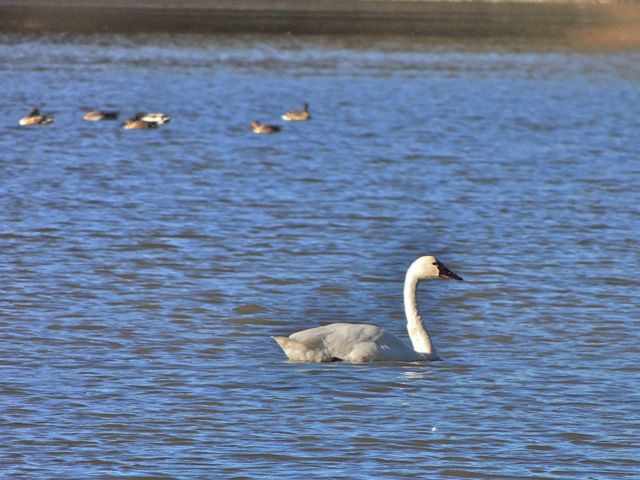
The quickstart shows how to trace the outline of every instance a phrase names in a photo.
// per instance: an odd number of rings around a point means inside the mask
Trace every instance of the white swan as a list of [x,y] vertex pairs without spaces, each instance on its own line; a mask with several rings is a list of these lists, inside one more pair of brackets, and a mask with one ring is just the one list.
[[377,361],[400,361],[439,360],[438,356],[419,313],[416,296],[418,283],[423,280],[438,278],[464,280],[439,262],[434,256],[423,256],[414,261],[407,271],[404,286],[404,303],[408,333],[412,343],[412,348],[392,334],[377,326],[366,324],[337,323],[296,332],[288,337],[280,336],[272,337],[280,346],[290,360],[302,362],[321,362],[342,361],[355,363]]

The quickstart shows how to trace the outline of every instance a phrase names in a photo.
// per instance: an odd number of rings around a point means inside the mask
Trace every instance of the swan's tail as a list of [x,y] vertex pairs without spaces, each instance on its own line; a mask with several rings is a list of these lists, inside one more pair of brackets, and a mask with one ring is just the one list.
[[311,347],[303,343],[284,336],[273,336],[272,338],[277,342],[287,356],[289,360],[300,362],[329,362],[333,361],[333,357],[326,350]]

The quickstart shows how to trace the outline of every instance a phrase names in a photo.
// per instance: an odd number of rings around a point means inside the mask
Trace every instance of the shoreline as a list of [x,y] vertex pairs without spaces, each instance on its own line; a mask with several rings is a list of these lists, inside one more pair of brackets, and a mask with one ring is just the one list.
[[248,33],[310,35],[392,35],[465,40],[484,39],[538,41],[619,48],[640,48],[640,3],[542,2],[512,2],[403,0],[393,1],[369,0],[326,0],[319,2],[296,0],[130,0],[58,0],[0,0],[0,32],[37,33],[190,33],[213,34]]

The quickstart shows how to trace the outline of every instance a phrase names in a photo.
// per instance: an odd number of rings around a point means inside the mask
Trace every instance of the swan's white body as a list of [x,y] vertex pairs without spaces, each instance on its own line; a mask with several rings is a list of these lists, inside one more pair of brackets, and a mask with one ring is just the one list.
[[376,361],[404,361],[437,360],[438,356],[420,316],[417,304],[417,286],[420,281],[439,277],[463,280],[444,266],[434,256],[425,256],[417,259],[407,270],[404,287],[404,302],[408,333],[412,343],[412,347],[382,328],[368,324],[335,323],[294,333],[288,337],[273,337],[290,360],[302,362],[319,362],[342,361],[356,363]]

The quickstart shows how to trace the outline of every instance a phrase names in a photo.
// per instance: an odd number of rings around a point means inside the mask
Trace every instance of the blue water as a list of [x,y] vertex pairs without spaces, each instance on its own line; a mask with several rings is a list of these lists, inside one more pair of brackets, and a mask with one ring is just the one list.
[[[166,36],[24,37],[0,37],[0,315],[0,473],[7,478],[326,478],[632,479],[640,476],[639,357],[640,121],[640,55],[636,52],[599,53],[427,43],[410,39]],[[466,282],[430,282],[419,290],[419,305],[443,361],[423,364],[298,364],[288,362],[270,337],[336,321],[375,323],[406,339],[401,286],[407,265],[423,254],[435,254]],[[118,122],[88,123],[80,119],[86,109],[117,109],[123,119],[141,110],[170,113],[172,122],[152,131],[124,131]],[[56,119],[45,127],[19,127],[18,120],[34,105]],[[313,120],[286,124],[278,116],[308,101]],[[247,126],[254,119],[283,126],[281,134],[255,136]]]

